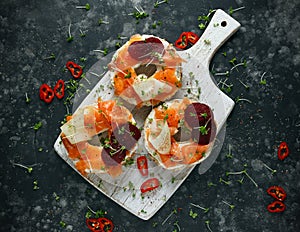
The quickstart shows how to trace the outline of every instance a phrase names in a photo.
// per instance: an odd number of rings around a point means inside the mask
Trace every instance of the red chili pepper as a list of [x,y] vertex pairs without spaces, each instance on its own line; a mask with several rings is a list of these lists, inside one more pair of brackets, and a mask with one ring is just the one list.
[[63,80],[59,79],[56,84],[54,88],[54,92],[55,96],[59,99],[62,99],[64,97],[65,89],[65,84]]
[[279,186],[272,186],[267,189],[267,193],[276,199],[280,201],[284,201],[287,195],[283,188]]
[[106,218],[103,217],[99,218],[88,218],[86,219],[86,223],[89,229],[93,232],[112,232],[114,227],[113,222]]
[[140,172],[142,176],[148,176],[148,164],[146,156],[141,156],[137,158],[137,165],[138,169]]
[[42,84],[40,87],[39,92],[40,99],[47,103],[49,103],[53,100],[54,96],[54,92],[50,86],[46,84]]
[[185,49],[188,45],[188,34],[187,32],[183,32],[176,41],[175,43],[175,47],[182,49]]
[[140,189],[141,191],[141,193],[145,193],[149,191],[151,191],[159,187],[160,185],[160,183],[158,179],[156,178],[152,178],[147,180],[141,185]]
[[193,32],[187,32],[187,38],[188,42],[189,42],[193,45],[194,44],[199,40],[199,36],[195,33]]
[[280,144],[277,152],[279,160],[284,160],[289,154],[289,150],[288,146],[286,142],[281,142]]
[[283,202],[279,201],[275,201],[271,203],[267,206],[267,210],[272,213],[281,212],[283,212],[286,208],[285,204]]
[[187,43],[182,42],[182,41],[183,40],[179,39],[175,41],[175,47],[179,48],[180,49],[185,49],[187,47]]
[[80,77],[81,76],[83,71],[81,66],[72,61],[68,61],[66,64],[67,69],[71,72],[72,76],[76,79]]

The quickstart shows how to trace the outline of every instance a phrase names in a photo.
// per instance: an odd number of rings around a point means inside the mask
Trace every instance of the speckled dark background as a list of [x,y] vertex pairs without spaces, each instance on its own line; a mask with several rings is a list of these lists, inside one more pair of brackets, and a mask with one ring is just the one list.
[[[191,1],[169,0],[169,4],[162,4],[157,8],[152,7],[155,1],[125,0],[91,0],[87,1],[69,0],[64,1],[52,0],[1,0],[0,23],[0,50],[1,54],[0,71],[1,82],[0,101],[0,135],[1,141],[0,152],[1,156],[0,171],[0,231],[88,231],[84,220],[87,207],[106,210],[108,218],[112,219],[115,225],[115,231],[175,231],[180,229],[173,224],[177,222],[181,231],[209,231],[205,222],[209,221],[211,231],[241,231],[273,232],[300,231],[300,180],[299,144],[300,130],[300,36],[300,0],[261,0]],[[196,168],[175,194],[154,217],[145,222],[131,214],[100,193],[86,182],[67,165],[54,151],[53,144],[59,132],[59,126],[66,112],[63,102],[56,99],[48,106],[39,100],[38,93],[39,86],[45,82],[52,85],[60,78],[68,80],[71,76],[63,71],[66,61],[71,60],[79,61],[80,57],[86,57],[85,70],[92,66],[102,55],[92,50],[107,48],[111,52],[116,51],[115,42],[125,42],[117,39],[118,34],[128,37],[135,33],[155,34],[173,43],[182,31],[193,31],[200,34],[198,16],[207,14],[209,9],[221,8],[226,11],[231,7],[235,8],[246,7],[233,13],[233,17],[241,23],[241,28],[217,53],[212,61],[211,70],[215,73],[223,73],[232,67],[229,61],[236,56],[237,62],[247,60],[247,67],[240,67],[231,73],[226,83],[233,85],[232,90],[228,95],[233,99],[247,99],[238,101],[228,121],[226,138],[221,152],[215,164],[204,175],[199,175]],[[270,185],[281,185],[287,191],[286,209],[283,213],[271,214],[265,208],[273,199],[265,193]],[[277,148],[281,141],[286,141],[290,149],[290,156],[283,161],[277,159]],[[127,14],[134,12],[134,6],[142,6],[150,16],[137,23],[135,19]],[[226,176],[226,171],[240,171],[246,168],[248,174],[258,183],[258,188],[244,175]],[[11,162],[34,166],[31,174],[19,167],[13,166]],[[66,42],[68,27],[70,23],[74,40],[70,43]],[[200,209],[189,205],[192,203],[211,208],[207,213]],[[83,5],[88,2],[91,6],[90,11],[75,8],[79,5]],[[43,125],[36,133],[32,128],[35,123],[41,121]],[[178,212],[170,217],[164,225],[161,224],[175,208]],[[217,82],[224,81],[226,76],[215,75]],[[44,59],[52,53],[56,54],[56,60]],[[191,209],[199,215],[195,219],[189,215]],[[38,181],[39,190],[33,190],[33,181]],[[227,156],[229,145],[232,149],[232,158]],[[97,25],[100,18],[110,23]],[[28,105],[25,100],[26,93],[31,100]],[[220,178],[230,182],[229,186],[221,182]],[[154,29],[152,23],[163,22]],[[265,165],[277,171],[274,175]],[[85,33],[86,37],[80,37],[80,30]],[[232,210],[224,201],[235,206]],[[267,84],[260,84],[261,76]],[[55,201],[54,193],[61,198]],[[237,182],[244,177],[243,184]],[[61,221],[65,222],[65,227],[61,226]],[[226,51],[227,57],[221,54]],[[215,184],[209,187],[210,182]]]

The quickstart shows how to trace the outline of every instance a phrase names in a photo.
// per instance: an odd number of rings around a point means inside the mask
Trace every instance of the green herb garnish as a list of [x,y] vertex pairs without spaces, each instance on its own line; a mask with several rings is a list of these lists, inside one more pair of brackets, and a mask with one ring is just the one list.
[[83,6],[76,6],[77,9],[85,9],[86,11],[90,10],[90,4],[88,3]]
[[68,29],[68,33],[67,42],[69,42],[73,41],[74,38],[71,34],[71,24],[70,22]]
[[189,216],[191,216],[194,220],[198,215],[195,211],[194,213],[192,209],[190,209]]
[[35,131],[39,130],[42,126],[42,122],[38,122],[34,124],[33,128]]

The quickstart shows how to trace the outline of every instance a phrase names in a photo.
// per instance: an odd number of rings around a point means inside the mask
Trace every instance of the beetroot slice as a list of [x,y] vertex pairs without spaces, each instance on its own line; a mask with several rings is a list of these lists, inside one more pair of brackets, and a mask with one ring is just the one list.
[[124,161],[125,157],[126,157],[126,153],[134,147],[141,136],[141,132],[140,131],[137,127],[132,124],[128,122],[119,126],[114,129],[109,139],[109,142],[105,144],[101,154],[102,159],[106,166],[116,166]]
[[101,156],[103,161],[106,166],[116,166],[122,162],[125,159],[126,155],[126,150],[119,149],[117,150],[113,149],[110,147],[105,147],[102,151]]
[[119,126],[114,129],[112,134],[111,137],[111,141],[113,141],[117,142],[120,146],[124,146],[126,150],[130,150],[134,147],[141,136],[141,132],[140,131],[137,127],[132,124],[128,122]]
[[134,59],[139,61],[143,61],[158,60],[157,55],[158,54],[164,55],[163,54],[164,50],[164,46],[160,40],[160,39],[154,37],[150,37],[142,41],[135,41],[130,44],[128,48],[129,55]]
[[188,126],[192,128],[196,127],[203,126],[209,121],[213,120],[213,113],[208,105],[207,105],[203,103],[193,103],[189,105],[188,105],[184,112],[184,119]]
[[192,139],[200,145],[206,145],[210,143],[215,138],[216,134],[216,125],[214,121],[208,121],[206,125],[193,128],[191,134]]

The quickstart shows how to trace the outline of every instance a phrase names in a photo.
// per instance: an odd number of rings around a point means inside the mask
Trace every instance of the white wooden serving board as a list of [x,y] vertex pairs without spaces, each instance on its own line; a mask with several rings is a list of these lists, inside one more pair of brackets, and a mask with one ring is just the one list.
[[[155,162],[148,159],[149,167],[149,177],[142,177],[139,172],[135,163],[127,167],[123,167],[123,171],[122,175],[114,179],[107,174],[89,174],[87,177],[81,176],[105,195],[133,214],[144,220],[148,220],[162,207],[181,185],[195,167],[195,165],[178,170],[166,170],[159,166]],[[194,46],[187,50],[177,52],[187,61],[183,65],[183,86],[172,99],[179,98],[186,96],[207,104],[213,109],[214,114],[217,125],[217,132],[218,134],[234,106],[234,102],[219,89],[215,84],[209,73],[209,64],[211,59],[220,46],[238,30],[240,24],[222,10],[217,10],[213,16],[207,28],[199,40]],[[85,99],[82,102],[79,107],[95,103],[99,96],[104,100],[115,98],[113,89],[111,83],[111,78],[114,73],[108,71],[100,80]],[[140,192],[140,187],[143,182],[150,177],[156,177],[161,181],[161,186],[157,189],[142,196]],[[136,120],[139,128],[143,126],[144,120],[151,109],[145,107],[139,110],[135,109],[124,101],[124,106],[131,110]],[[81,175],[76,169],[72,160],[70,160],[59,136],[54,145],[54,147],[57,153],[77,172]],[[92,67],[86,75],[86,78],[96,78],[104,72],[99,61]],[[135,155],[146,154],[142,137],[139,142],[139,147]],[[190,94],[186,89],[191,88]],[[208,152],[207,156],[211,155]]]

